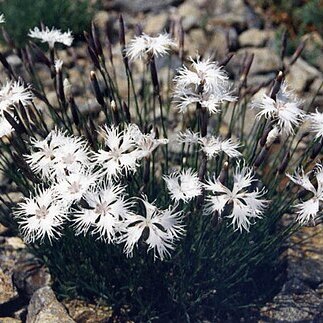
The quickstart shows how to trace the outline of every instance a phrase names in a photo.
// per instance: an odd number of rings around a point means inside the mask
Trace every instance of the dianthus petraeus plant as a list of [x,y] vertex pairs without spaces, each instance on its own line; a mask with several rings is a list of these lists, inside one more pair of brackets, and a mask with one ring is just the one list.
[[[248,74],[253,61],[252,55],[246,57],[238,81],[231,81],[225,67],[234,55],[229,53],[217,61],[210,57],[186,57],[183,31],[179,22],[172,22],[169,32],[153,36],[145,35],[139,27],[131,40],[126,40],[124,21],[119,17],[119,44],[114,46],[106,35],[104,39],[93,24],[90,33],[85,33],[88,63],[93,69],[85,75],[81,71],[80,80],[87,96],[86,86],[90,85],[98,108],[85,112],[80,108],[69,78],[70,69],[77,68],[76,64],[66,64],[60,56],[59,46],[72,46],[72,33],[42,26],[29,31],[29,38],[49,45],[46,52],[32,41],[24,48],[16,48],[8,30],[4,31],[10,47],[21,59],[22,67],[18,69],[10,65],[4,55],[0,57],[6,76],[0,91],[0,167],[9,180],[1,195],[1,220],[16,229],[32,251],[47,265],[54,279],[54,286],[60,297],[80,297],[104,301],[116,311],[126,307],[128,318],[137,321],[198,321],[224,318],[229,313],[235,315],[266,301],[280,287],[282,262],[280,258],[286,239],[303,225],[313,225],[319,221],[323,199],[323,167],[319,159],[322,155],[323,137],[323,112],[297,98],[284,79],[290,68],[301,54],[304,44],[300,44],[289,63],[285,64],[283,46],[281,69],[272,80],[255,86],[248,86]],[[10,198],[9,189],[19,191],[23,197],[17,203]],[[289,213],[294,216],[287,225],[281,219]],[[55,92],[55,98],[49,99],[49,88]]]

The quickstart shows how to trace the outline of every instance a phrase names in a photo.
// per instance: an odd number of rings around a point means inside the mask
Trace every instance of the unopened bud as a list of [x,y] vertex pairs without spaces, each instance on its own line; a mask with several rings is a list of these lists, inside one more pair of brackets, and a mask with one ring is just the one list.
[[125,114],[127,122],[129,123],[131,122],[131,118],[130,111],[126,103],[124,102],[123,101],[122,106],[123,110]]
[[305,40],[301,42],[296,49],[293,55],[292,56],[290,63],[290,65],[293,65],[300,56],[304,49],[306,44],[306,40]]
[[31,42],[30,45],[31,46],[35,62],[41,63],[47,66],[49,67],[47,68],[51,68],[52,65],[50,61],[41,49],[35,44]]
[[110,105],[112,112],[113,120],[116,125],[118,125],[120,123],[120,119],[118,111],[117,106],[114,100],[113,99],[110,103]]
[[70,98],[72,95],[72,86],[68,79],[66,77],[63,82],[63,86],[65,94],[66,94],[67,98]]
[[310,158],[313,160],[314,160],[321,151],[323,147],[323,138],[321,141],[314,144]]
[[54,65],[56,73],[59,74],[57,73],[61,72],[63,65],[63,61],[59,59],[58,59],[56,60],[55,61],[55,65]]
[[254,163],[255,168],[256,167],[259,167],[264,161],[267,156],[268,152],[268,148],[264,147],[263,147],[261,151],[258,155]]
[[228,173],[229,163],[227,162],[225,162],[221,171],[218,179],[221,184],[225,185],[227,181],[228,177]]
[[284,75],[285,74],[281,71],[280,70],[276,78],[275,79],[274,83],[271,89],[270,94],[269,96],[273,99],[275,100],[276,98],[276,96],[279,91],[283,80]]
[[55,72],[57,72],[56,77],[56,83],[57,91],[59,98],[60,99],[62,103],[66,103],[64,90],[63,78],[62,71],[63,70],[59,69]]
[[9,74],[9,76],[14,75],[13,71],[10,65],[5,57],[0,53],[0,61],[5,68],[6,70]]
[[108,54],[108,57],[111,64],[113,67],[113,61],[112,46],[110,41],[108,37],[107,35],[106,40],[105,42]]
[[267,129],[266,127],[259,141],[259,143],[261,147],[265,146],[269,132],[272,130],[272,125],[268,125],[270,126],[267,126]]
[[287,152],[284,157],[280,165],[277,170],[279,174],[281,174],[285,173],[285,171],[288,165],[290,158],[290,154],[291,153]]
[[157,70],[154,58],[152,57],[150,65],[151,76],[154,89],[156,95],[159,91],[159,83]]
[[225,58],[221,61],[220,60],[219,66],[226,66],[230,61],[234,55],[234,53],[228,53]]
[[105,104],[104,98],[98,83],[98,81],[96,77],[96,75],[94,71],[91,71],[90,73],[90,77],[94,92],[98,103],[102,106],[106,105]]
[[266,141],[265,146],[268,148],[273,144],[278,137],[279,135],[279,131],[277,127],[275,127],[269,131]]
[[22,122],[19,122],[17,118],[11,115],[9,112],[5,111],[3,113],[5,118],[16,132],[20,135],[24,133],[27,133],[26,129]]
[[77,106],[73,97],[71,97],[73,96],[69,97],[69,101],[72,115],[73,120],[76,126],[79,126],[80,122],[79,114],[79,110]]
[[286,53],[287,45],[287,30],[285,29],[282,35],[281,42],[281,50],[280,54],[281,60],[282,62],[284,58]]
[[91,27],[91,31],[94,45],[96,54],[101,57],[103,57],[103,52],[101,43],[99,38],[99,34],[97,29],[94,23],[92,21]]
[[92,61],[94,65],[97,69],[100,69],[100,63],[98,58],[96,54],[93,49],[89,46],[88,47],[88,52]]

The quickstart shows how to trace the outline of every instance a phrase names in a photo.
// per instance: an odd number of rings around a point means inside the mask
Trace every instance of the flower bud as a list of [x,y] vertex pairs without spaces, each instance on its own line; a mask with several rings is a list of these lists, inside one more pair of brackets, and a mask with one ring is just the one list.
[[104,98],[99,85],[97,79],[96,75],[94,71],[91,71],[90,73],[90,77],[93,89],[98,103],[102,106],[106,105],[105,104]]

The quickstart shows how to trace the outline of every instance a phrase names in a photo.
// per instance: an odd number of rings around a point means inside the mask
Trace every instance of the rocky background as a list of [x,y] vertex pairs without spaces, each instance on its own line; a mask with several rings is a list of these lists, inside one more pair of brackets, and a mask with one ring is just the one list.
[[[100,31],[108,33],[113,41],[117,42],[118,18],[121,11],[127,26],[127,38],[133,35],[135,26],[139,23],[146,34],[155,34],[167,29],[171,19],[181,19],[185,34],[185,54],[194,56],[198,53],[220,59],[230,52],[235,54],[227,67],[232,78],[236,79],[247,53],[254,54],[254,60],[248,81],[250,85],[257,85],[272,79],[280,68],[279,47],[280,42],[277,33],[277,27],[263,10],[247,1],[237,0],[188,0],[184,1],[174,0],[104,0],[103,10],[96,13],[94,20]],[[89,304],[80,300],[72,300],[59,303],[51,287],[51,278],[46,268],[28,252],[22,240],[7,228],[0,224],[0,323],[19,322],[38,323],[49,322],[110,322],[119,320],[112,309],[98,304]],[[284,257],[286,264],[286,281],[280,293],[270,302],[266,304],[254,318],[240,318],[245,322],[323,322],[323,224],[313,227],[305,227],[290,239],[288,249]],[[313,108],[323,109],[323,58],[322,54],[323,44],[322,35],[316,30],[303,35],[302,41],[306,39],[305,53],[319,49],[318,55],[312,55],[310,60],[301,57],[291,67],[286,80]],[[76,51],[66,50],[59,54],[67,66],[76,60],[79,68],[70,70],[69,75],[73,93],[78,99],[79,106],[83,107],[84,111],[92,111],[97,108],[95,99],[84,99],[84,89],[80,85],[80,75],[88,75],[93,67],[88,65],[86,46],[79,42]],[[20,62],[18,56],[10,55],[6,58],[12,64],[19,67]],[[13,191],[10,196],[12,201],[19,201],[19,194]],[[5,177],[0,173],[0,186],[6,186]],[[117,313],[121,318],[123,313]]]

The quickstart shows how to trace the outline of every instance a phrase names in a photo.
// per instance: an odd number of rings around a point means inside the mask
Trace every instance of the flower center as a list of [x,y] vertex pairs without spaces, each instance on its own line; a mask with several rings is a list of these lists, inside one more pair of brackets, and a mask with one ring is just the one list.
[[99,214],[103,214],[104,215],[110,211],[110,207],[108,203],[104,201],[101,203],[96,205],[96,207],[94,211],[95,213],[99,215]]
[[79,182],[75,181],[71,183],[70,184],[70,185],[68,189],[71,194],[76,194],[81,190],[81,186]]
[[47,147],[46,146],[43,150],[43,153],[46,158],[50,160],[53,160],[55,156],[54,157],[54,152],[51,148]]
[[44,219],[49,213],[47,208],[45,206],[41,206],[35,213],[36,218],[40,220],[40,219]]
[[122,153],[119,149],[113,149],[115,150],[111,150],[110,152],[113,159],[117,160],[121,157]]
[[70,165],[74,163],[76,159],[74,155],[70,153],[69,152],[66,156],[62,157],[62,162],[65,164]]

